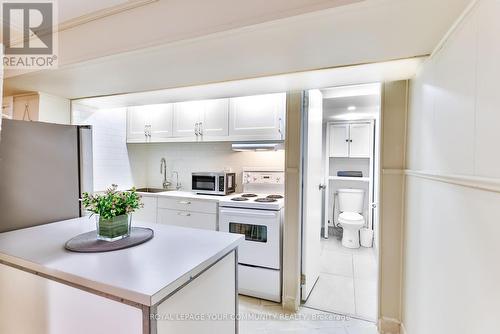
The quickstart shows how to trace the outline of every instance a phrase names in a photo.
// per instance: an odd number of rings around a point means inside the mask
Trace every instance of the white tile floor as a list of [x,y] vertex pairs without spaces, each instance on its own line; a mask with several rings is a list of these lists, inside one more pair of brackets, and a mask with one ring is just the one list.
[[324,311],[348,315],[372,321],[376,321],[377,281],[377,263],[375,252],[373,248],[369,248],[349,249],[342,246],[340,240],[333,236],[328,239],[322,239],[321,268],[320,276],[308,299],[305,304],[305,306]]
[[375,324],[365,321],[316,310],[305,307],[301,307],[297,313],[288,313],[284,312],[280,304],[244,296],[240,296],[239,301],[239,313],[241,318],[239,324],[239,334],[272,334],[276,333],[289,334],[303,334],[307,333],[326,334],[378,334]]

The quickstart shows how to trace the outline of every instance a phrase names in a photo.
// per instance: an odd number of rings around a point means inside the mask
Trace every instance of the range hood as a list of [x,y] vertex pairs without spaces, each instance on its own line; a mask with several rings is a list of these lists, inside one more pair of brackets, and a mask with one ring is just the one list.
[[281,142],[245,142],[243,143],[233,143],[232,146],[232,150],[241,152],[248,151],[276,151],[282,149],[283,149],[283,143]]

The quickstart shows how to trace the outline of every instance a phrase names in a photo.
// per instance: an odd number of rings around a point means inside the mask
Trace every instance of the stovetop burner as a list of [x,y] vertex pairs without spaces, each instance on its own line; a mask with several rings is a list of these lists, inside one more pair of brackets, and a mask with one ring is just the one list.
[[258,198],[254,200],[256,201],[254,202],[264,203],[275,202],[278,200],[271,198]]
[[248,198],[242,197],[235,197],[230,199],[233,201],[248,201]]
[[245,193],[247,194],[243,194],[240,196],[246,198],[257,197],[257,194],[249,193]]
[[275,194],[270,194],[272,195],[268,195],[267,198],[274,199],[280,199],[285,198],[281,195]]

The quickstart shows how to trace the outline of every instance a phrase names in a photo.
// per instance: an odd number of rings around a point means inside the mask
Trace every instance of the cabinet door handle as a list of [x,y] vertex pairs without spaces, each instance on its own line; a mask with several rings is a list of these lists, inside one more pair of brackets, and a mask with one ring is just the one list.
[[278,131],[280,135],[280,139],[283,140],[284,138],[283,139],[282,123],[282,119],[281,117],[279,118]]
[[200,135],[199,128],[199,122],[196,122],[195,125],[195,135],[198,136]]
[[185,204],[188,205],[192,203],[189,201],[180,201],[177,203],[181,204]]
[[190,213],[182,212],[178,212],[177,214],[181,216],[183,216],[188,217],[192,215]]

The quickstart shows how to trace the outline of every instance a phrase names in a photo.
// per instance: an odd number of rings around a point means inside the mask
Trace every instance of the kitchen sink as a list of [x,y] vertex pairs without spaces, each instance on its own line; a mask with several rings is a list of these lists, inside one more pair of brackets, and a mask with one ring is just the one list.
[[170,191],[172,190],[160,188],[137,188],[136,190],[137,192],[150,193],[156,193]]

